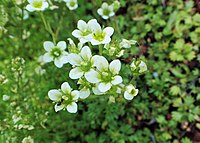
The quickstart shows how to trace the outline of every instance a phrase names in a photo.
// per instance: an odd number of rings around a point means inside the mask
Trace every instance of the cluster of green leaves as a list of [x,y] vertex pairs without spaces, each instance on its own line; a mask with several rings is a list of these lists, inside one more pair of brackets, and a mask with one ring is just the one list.
[[[79,110],[77,114],[70,114],[64,111],[57,113],[53,109],[51,101],[47,98],[47,92],[51,89],[58,87],[66,80],[75,90],[77,85],[69,79],[69,65],[64,66],[62,69],[58,69],[51,63],[44,65],[46,72],[44,75],[37,75],[33,70],[38,66],[37,59],[44,51],[42,44],[47,40],[51,41],[51,35],[45,30],[38,12],[29,13],[29,18],[23,21],[23,15],[20,10],[26,6],[26,1],[21,5],[17,5],[14,0],[1,0],[0,5],[0,73],[6,77],[7,82],[0,84],[0,98],[2,99],[4,94],[10,96],[10,99],[6,101],[0,100],[1,109],[0,110],[0,142],[4,143],[21,142],[23,138],[30,135],[37,143],[60,143],[64,142],[71,143],[85,142],[90,143],[123,143],[127,142],[140,143],[153,143],[157,142],[170,143],[190,143],[198,139],[186,135],[191,132],[199,132],[200,111],[199,102],[200,104],[199,71],[199,66],[200,56],[199,52],[200,40],[200,16],[197,5],[191,0],[184,1],[180,0],[167,1],[153,0],[120,0],[121,6],[115,16],[107,21],[102,20],[96,11],[102,5],[102,0],[78,0],[79,8],[74,11],[69,11],[63,1],[51,1],[60,8],[59,9],[49,10],[45,10],[44,14],[51,25],[58,41],[63,40],[67,41],[67,38],[73,38],[71,33],[76,27],[77,22],[80,18],[86,21],[95,17],[102,25],[111,26],[116,30],[113,39],[119,40],[123,38],[137,40],[140,45],[140,52],[136,46],[130,50],[130,55],[125,54],[120,60],[130,65],[133,56],[140,55],[143,60],[147,61],[149,72],[135,81],[139,90],[139,95],[129,102],[125,101],[122,96],[115,98],[107,96],[96,96],[79,103]],[[12,62],[18,55],[26,61],[22,68],[23,73],[14,72]],[[122,68],[124,80],[127,84],[132,77],[128,77],[131,71],[124,66]],[[22,125],[32,125],[35,129],[19,128],[20,123]],[[17,123],[12,122],[15,115],[21,118]]]

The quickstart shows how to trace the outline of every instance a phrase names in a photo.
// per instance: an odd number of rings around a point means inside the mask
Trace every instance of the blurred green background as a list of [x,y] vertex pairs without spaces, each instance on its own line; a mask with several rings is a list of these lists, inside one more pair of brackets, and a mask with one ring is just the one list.
[[[121,58],[129,64],[132,57],[138,56],[147,62],[149,72],[136,79],[139,94],[131,101],[127,101],[121,96],[115,99],[115,103],[109,102],[109,96],[88,99],[78,103],[79,109],[77,114],[71,114],[66,111],[55,112],[52,104],[47,95],[49,90],[55,88],[59,88],[64,81],[68,81],[75,89],[77,85],[68,76],[70,65],[66,65],[61,69],[56,69],[52,62],[43,66],[46,72],[43,76],[35,74],[35,69],[38,65],[37,58],[44,53],[43,42],[48,40],[51,41],[51,36],[45,29],[41,20],[39,13],[35,12],[32,13],[28,12],[29,16],[27,19],[23,20],[21,9],[27,5],[27,1],[19,5],[13,0],[0,0],[0,75],[0,143],[20,143],[24,137],[31,136],[35,143],[196,143],[200,142],[200,70],[200,55],[199,51],[200,41],[200,2],[197,0],[120,0],[121,7],[117,12],[115,16],[106,21],[101,19],[96,11],[102,5],[102,0],[78,0],[79,7],[74,11],[70,11],[62,1],[51,1],[60,8],[52,10],[45,10],[43,13],[52,26],[53,30],[57,32],[56,36],[58,41],[65,40],[72,37],[71,32],[76,28],[78,19],[82,19],[87,21],[95,17],[101,25],[111,26],[116,30],[113,38],[118,39],[124,38],[137,40],[140,44],[139,48],[136,46],[132,49],[129,55],[126,54]],[[13,72],[13,68],[19,69],[20,73]],[[15,57],[20,57],[24,59],[25,63],[19,59]],[[5,99],[8,95],[10,99]]]

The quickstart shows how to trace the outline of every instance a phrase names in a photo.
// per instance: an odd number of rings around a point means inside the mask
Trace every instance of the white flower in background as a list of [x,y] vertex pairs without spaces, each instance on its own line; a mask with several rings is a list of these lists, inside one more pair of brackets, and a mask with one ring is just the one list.
[[139,69],[139,73],[141,73],[147,71],[147,66],[145,62],[141,61],[139,65],[140,71]]
[[79,39],[81,43],[85,43],[90,41],[92,38],[93,29],[92,28],[93,25],[97,25],[98,23],[96,19],[92,19],[90,20],[86,23],[85,21],[81,20],[78,21],[77,28],[79,29],[74,30],[72,33],[73,36]]
[[11,97],[7,95],[3,95],[3,101],[8,101],[10,98]]
[[47,7],[48,9],[49,4],[44,0],[28,0],[29,3],[26,7],[27,10],[31,12],[36,11],[44,11]]
[[111,27],[106,27],[106,28],[102,30],[102,29],[99,23],[93,23],[92,27],[93,31],[92,37],[91,41],[90,41],[92,45],[95,45],[106,44],[110,43],[111,39],[110,37],[113,35],[114,31],[115,30]]
[[15,0],[14,2],[18,5],[22,4],[25,0]]
[[135,69],[139,69],[139,71],[137,72],[142,73],[146,71],[147,71],[147,66],[145,62],[141,61],[133,61],[130,66],[132,71],[136,71],[134,70],[138,71]]
[[101,8],[98,9],[97,12],[100,16],[102,16],[103,19],[109,19],[107,18],[111,17],[115,15],[113,5],[108,5],[108,4],[104,2],[101,7]]
[[68,53],[65,51],[66,47],[66,42],[64,41],[57,42],[59,43],[55,46],[53,42],[47,41],[45,41],[43,45],[45,50],[48,52],[43,55],[44,60],[46,63],[49,62],[54,61],[54,65],[55,63],[56,67],[61,68],[63,65],[64,64],[68,63],[67,57]]
[[34,141],[32,137],[30,136],[26,137],[22,140],[22,143],[34,143]]
[[46,73],[46,70],[41,67],[42,66],[38,66],[35,68],[35,72],[39,75],[42,75]]
[[63,0],[65,1],[67,6],[70,10],[74,10],[78,8],[78,5],[77,0]]
[[120,44],[121,47],[126,48],[130,48],[132,44],[133,45],[134,45],[138,42],[134,40],[132,40],[122,39],[122,42]]
[[139,90],[135,88],[131,83],[130,85],[126,86],[126,88],[124,94],[124,98],[128,100],[131,100],[138,94]]
[[72,79],[77,79],[83,76],[84,74],[94,70],[93,68],[92,70],[93,63],[91,59],[92,58],[92,54],[90,48],[88,46],[84,46],[81,50],[80,54],[78,54],[72,53],[68,55],[68,58],[69,62],[74,68],[70,71],[69,76]]
[[[97,71],[93,70],[90,71],[85,74],[86,79],[91,83],[98,83],[98,90],[103,93],[109,90],[112,86],[113,85],[117,85],[121,83],[122,83],[122,77],[118,75],[121,68],[121,62],[118,60],[114,60],[109,64],[107,60],[103,56],[95,55],[92,59],[94,63],[94,67],[95,65],[97,69]],[[94,88],[93,91],[95,90]],[[97,89],[96,91],[98,92]]]
[[57,112],[65,108],[66,108],[68,112],[72,113],[76,113],[78,107],[76,103],[79,97],[79,91],[75,90],[72,91],[72,89],[68,83],[69,82],[64,82],[61,86],[61,90],[53,89],[48,92],[48,95],[50,99],[56,103],[54,109],[55,107],[55,111]]

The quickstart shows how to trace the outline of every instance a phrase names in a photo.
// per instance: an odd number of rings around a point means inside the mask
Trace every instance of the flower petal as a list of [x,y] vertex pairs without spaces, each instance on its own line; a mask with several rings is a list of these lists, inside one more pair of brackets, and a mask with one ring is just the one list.
[[105,57],[97,55],[96,55],[92,57],[92,61],[93,61],[95,66],[96,66],[99,71],[107,71],[108,69],[108,65],[109,67],[107,59]]
[[79,20],[77,25],[78,29],[82,30],[80,31],[84,30],[83,31],[87,29],[88,26],[86,22],[82,20]]
[[59,101],[61,99],[62,95],[62,94],[59,90],[53,89],[48,92],[48,97],[53,101]]
[[110,82],[106,83],[103,82],[99,84],[98,88],[100,92],[104,92],[108,91],[111,87],[111,83]]
[[107,33],[106,34],[106,35],[111,36],[113,35],[114,31],[115,30],[111,27],[107,27],[102,31]]
[[71,65],[76,66],[80,65],[82,61],[82,59],[79,55],[72,53],[68,55],[68,60]]
[[73,100],[77,100],[79,97],[79,91],[77,90],[75,90],[71,92],[71,94],[73,98]]
[[73,79],[77,79],[83,76],[84,72],[82,71],[80,67],[76,67],[76,68],[71,69],[69,75],[70,78]]
[[68,63],[68,57],[67,56],[64,56],[60,57],[61,64],[62,63],[64,64]]
[[98,86],[99,84],[96,85],[96,86],[92,88],[93,93],[96,95],[100,95],[105,94],[103,92],[99,91]]
[[76,31],[75,29],[72,33],[73,36],[77,38],[81,38],[82,37],[81,32],[82,31],[80,31],[76,29]]
[[96,83],[100,82],[100,74],[96,71],[93,69],[91,69],[91,70],[85,73],[85,77],[88,82],[92,83]]
[[83,99],[87,98],[90,94],[90,90],[87,88],[82,88],[80,91],[80,98]]
[[94,21],[91,21],[89,25],[92,30],[95,31],[100,30],[101,32],[101,27],[99,23],[97,21],[93,20]]
[[68,82],[64,82],[61,86],[61,90],[66,94],[70,94],[72,89],[69,84]]
[[59,104],[55,104],[55,106],[54,107],[56,112],[57,112],[61,110],[65,107],[63,104],[57,105]]
[[89,61],[92,56],[90,48],[88,46],[84,46],[81,50],[81,54],[80,52],[82,58],[87,61]]
[[51,53],[45,53],[43,57],[44,62],[47,63],[53,61],[53,57],[49,54]]
[[33,5],[28,4],[26,7],[26,9],[30,12],[32,12],[36,10],[31,6]]
[[135,97],[126,91],[124,93],[124,98],[128,100],[131,100]]
[[52,50],[51,49],[55,47],[53,42],[49,41],[45,41],[43,45],[45,50],[48,52]]
[[78,106],[77,105],[75,102],[71,102],[73,103],[67,105],[67,108],[68,112],[72,113],[76,113],[77,111]]
[[66,42],[64,41],[60,41],[59,43],[58,41],[57,47],[58,47],[63,50],[67,49],[66,48]]
[[122,81],[123,81],[121,76],[115,76],[113,80],[110,82],[114,85],[116,85],[122,83]]
[[103,15],[103,9],[101,8],[100,7],[97,11],[97,12],[99,15]]
[[120,60],[114,60],[110,63],[109,68],[109,70],[114,74],[118,74],[121,68],[121,64]]
[[101,43],[103,44],[107,44],[110,43],[111,39],[109,35],[108,37],[107,34],[104,39]]
[[56,58],[54,61],[55,66],[59,68],[60,68],[64,65],[63,64],[60,58]]

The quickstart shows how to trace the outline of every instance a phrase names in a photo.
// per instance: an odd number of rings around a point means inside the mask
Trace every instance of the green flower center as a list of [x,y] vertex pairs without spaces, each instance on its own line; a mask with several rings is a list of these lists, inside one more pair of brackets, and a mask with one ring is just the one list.
[[82,31],[81,35],[84,36],[86,36],[92,33],[92,30],[88,28],[84,31]]
[[59,56],[63,53],[62,52],[59,47],[54,47],[51,51],[51,55],[55,58],[61,57]]
[[77,4],[76,3],[72,1],[71,3],[70,1],[70,6],[73,7]]
[[103,15],[109,16],[109,15],[111,11],[107,8],[106,8],[104,9],[103,10]]
[[96,40],[101,42],[102,41],[103,41],[106,35],[106,32],[104,32],[100,30],[97,30],[99,31],[95,31],[97,32],[93,34],[93,38]]
[[109,82],[113,80],[113,77],[111,73],[109,72],[103,72],[102,71],[101,76],[102,81],[107,82]]
[[89,71],[91,69],[92,63],[89,61],[82,61],[81,64],[81,70],[85,72]]
[[42,0],[38,0],[40,1],[36,1],[32,2],[33,7],[37,8],[41,8],[42,6]]

